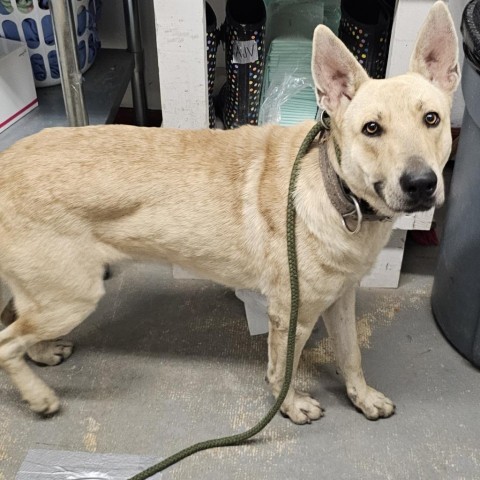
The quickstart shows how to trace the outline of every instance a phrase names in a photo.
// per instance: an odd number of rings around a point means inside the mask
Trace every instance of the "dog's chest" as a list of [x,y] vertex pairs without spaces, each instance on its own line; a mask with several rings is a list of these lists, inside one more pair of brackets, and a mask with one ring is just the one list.
[[352,235],[342,232],[335,234],[325,235],[320,238],[314,235],[300,232],[299,241],[297,247],[298,251],[300,280],[303,285],[304,292],[313,298],[326,295],[333,295],[337,292],[343,290],[345,285],[359,282],[362,277],[371,269],[379,253],[390,237],[392,226],[392,222],[365,222],[358,234]]

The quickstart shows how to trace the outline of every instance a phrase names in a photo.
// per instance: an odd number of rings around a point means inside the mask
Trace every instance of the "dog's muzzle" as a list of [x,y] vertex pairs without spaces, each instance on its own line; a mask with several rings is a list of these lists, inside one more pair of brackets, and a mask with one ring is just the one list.
[[405,207],[407,212],[422,211],[427,210],[433,207],[435,203],[435,195],[437,188],[437,176],[433,170],[429,168],[425,168],[421,170],[409,171],[404,172],[400,178],[400,186],[405,198]]

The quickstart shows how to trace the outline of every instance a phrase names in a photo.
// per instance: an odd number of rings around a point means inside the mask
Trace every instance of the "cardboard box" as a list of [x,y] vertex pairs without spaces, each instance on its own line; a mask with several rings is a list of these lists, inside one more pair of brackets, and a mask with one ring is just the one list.
[[21,42],[0,38],[0,133],[39,105],[37,98],[29,55],[26,45]]

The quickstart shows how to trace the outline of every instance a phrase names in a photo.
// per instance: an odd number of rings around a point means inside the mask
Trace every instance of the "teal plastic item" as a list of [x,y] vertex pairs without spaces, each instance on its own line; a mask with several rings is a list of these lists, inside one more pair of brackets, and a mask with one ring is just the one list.
[[265,73],[263,82],[259,124],[272,123],[283,125],[294,125],[308,119],[315,119],[317,112],[317,106],[313,81],[311,71],[313,30],[320,24],[326,24],[333,32],[337,33],[340,20],[340,0],[264,0],[267,8],[267,25],[266,34],[267,58],[265,64]]
[[311,62],[313,30],[320,24],[326,24],[336,33],[340,17],[340,2],[336,0],[317,1],[313,0],[266,0],[267,12],[267,55],[262,92],[262,102],[259,118],[259,124],[272,123],[284,125],[294,125],[308,119],[315,119],[317,111],[313,80],[311,74]]
[[308,119],[315,119],[317,108],[311,69],[312,42],[306,39],[298,38],[279,37],[272,41],[267,58],[265,70],[263,98],[259,120],[259,124],[272,123],[284,125],[293,125]]

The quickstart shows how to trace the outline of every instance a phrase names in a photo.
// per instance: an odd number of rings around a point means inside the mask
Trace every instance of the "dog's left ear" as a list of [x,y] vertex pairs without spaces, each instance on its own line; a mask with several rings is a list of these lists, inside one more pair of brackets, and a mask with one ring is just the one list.
[[460,71],[458,61],[458,41],[453,21],[447,7],[443,1],[437,1],[430,10],[419,34],[417,40],[410,62],[410,71],[419,73],[448,94],[452,94],[457,88],[460,78]]
[[315,86],[317,101],[318,105],[323,108],[333,117],[340,116],[347,106],[362,83],[368,79],[368,75],[355,58],[341,41],[325,25],[320,25],[315,28],[313,39],[312,66],[312,74]]

